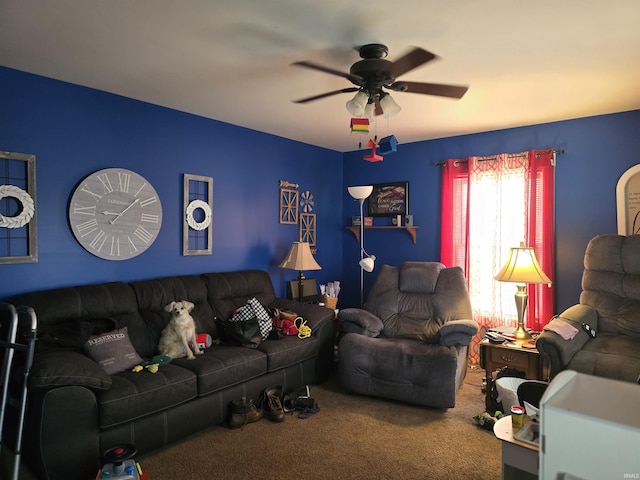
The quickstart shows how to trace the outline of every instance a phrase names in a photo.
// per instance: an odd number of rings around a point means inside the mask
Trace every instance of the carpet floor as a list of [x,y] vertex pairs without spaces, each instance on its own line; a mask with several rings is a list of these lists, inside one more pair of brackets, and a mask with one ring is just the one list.
[[273,423],[266,418],[233,431],[223,425],[207,430],[157,452],[137,459],[149,475],[149,480],[253,479],[306,480],[333,478],[361,480],[420,479],[442,479],[488,480],[501,478],[501,444],[492,433],[477,426],[471,417],[484,411],[484,395],[481,391],[484,370],[471,368],[457,396],[456,407],[451,409],[432,409],[347,393],[339,384],[335,375],[320,385],[310,385],[311,394],[321,410],[305,419],[298,418],[297,413],[287,414],[284,423]]

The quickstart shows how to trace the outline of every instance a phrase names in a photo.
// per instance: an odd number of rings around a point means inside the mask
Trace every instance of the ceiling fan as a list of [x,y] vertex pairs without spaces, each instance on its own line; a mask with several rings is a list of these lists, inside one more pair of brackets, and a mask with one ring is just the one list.
[[416,47],[394,62],[385,59],[388,53],[388,47],[382,44],[366,44],[357,49],[362,59],[353,64],[348,73],[306,61],[294,62],[292,65],[308,68],[335,75],[348,79],[354,86],[295,100],[294,103],[306,103],[342,93],[357,92],[355,97],[347,103],[347,109],[355,116],[370,116],[372,109],[376,116],[383,114],[388,117],[398,112],[400,108],[384,89],[400,92],[406,92],[447,97],[459,99],[468,91],[468,86],[463,86],[404,81],[397,81],[398,77],[436,58],[436,55],[421,48]]

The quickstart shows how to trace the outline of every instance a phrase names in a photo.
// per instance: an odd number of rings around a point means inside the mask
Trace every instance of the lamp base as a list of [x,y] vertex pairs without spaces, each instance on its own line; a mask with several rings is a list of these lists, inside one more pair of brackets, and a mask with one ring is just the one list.
[[515,336],[517,344],[518,343],[524,343],[524,342],[533,338],[531,334],[527,331],[523,324],[518,324],[518,326],[515,332]]
[[517,292],[515,295],[515,299],[518,317],[518,325],[515,334],[517,344],[521,346],[524,342],[533,338],[530,333],[525,329],[524,320],[526,310],[528,297],[526,293],[526,285],[517,285]]

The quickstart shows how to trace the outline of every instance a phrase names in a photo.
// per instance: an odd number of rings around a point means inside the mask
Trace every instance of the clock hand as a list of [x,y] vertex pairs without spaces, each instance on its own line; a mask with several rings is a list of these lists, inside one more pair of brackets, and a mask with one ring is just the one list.
[[100,212],[105,215],[120,215],[120,213],[105,211]]
[[113,219],[109,222],[112,224],[114,224],[119,218],[139,201],[139,198],[137,198],[128,206],[118,215]]

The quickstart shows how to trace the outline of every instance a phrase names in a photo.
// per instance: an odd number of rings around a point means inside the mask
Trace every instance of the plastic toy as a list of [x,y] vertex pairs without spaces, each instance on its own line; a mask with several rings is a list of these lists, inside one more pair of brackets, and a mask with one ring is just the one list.
[[132,459],[137,452],[136,446],[130,444],[126,444],[111,448],[105,452],[103,456],[105,461],[110,462],[105,464],[96,476],[96,480],[103,479],[134,480],[149,480],[146,472],[139,464]]
[[132,372],[136,373],[140,372],[145,369],[152,373],[157,373],[159,367],[163,366],[171,362],[171,357],[164,355],[157,355],[152,357],[150,361],[137,365],[132,368]]

